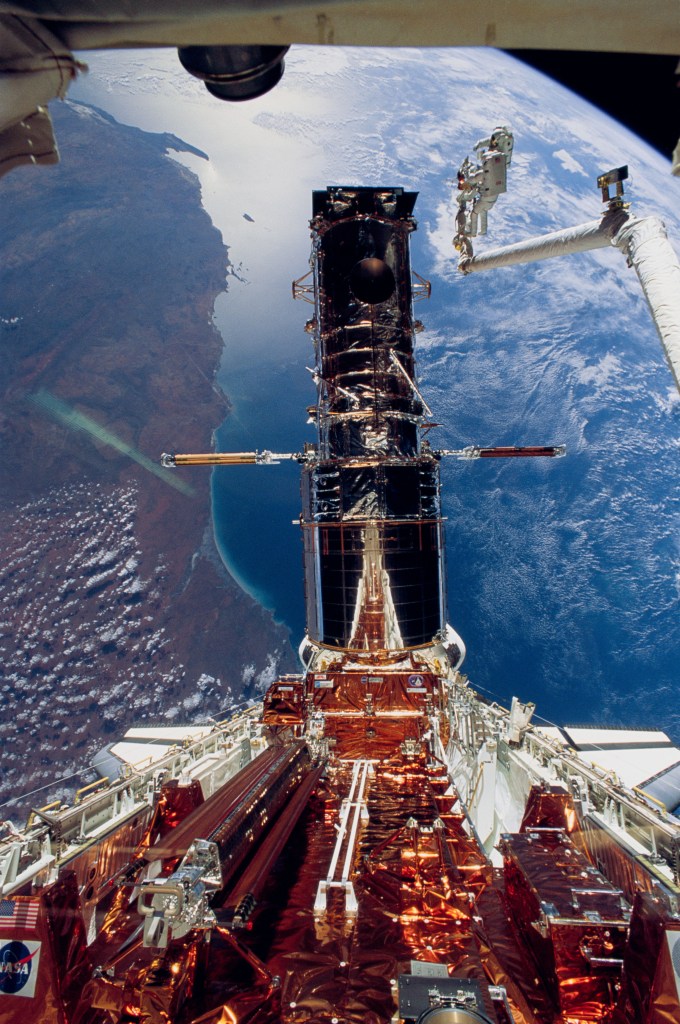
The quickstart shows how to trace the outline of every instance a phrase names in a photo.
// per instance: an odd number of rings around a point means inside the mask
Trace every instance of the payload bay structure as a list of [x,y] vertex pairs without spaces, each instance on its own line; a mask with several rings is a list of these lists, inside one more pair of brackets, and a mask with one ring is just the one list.
[[74,807],[41,808],[22,832],[10,829],[0,841],[0,1015],[10,1024],[34,1020],[52,1024],[531,1024],[676,1024],[680,1010],[680,822],[677,817],[680,752],[662,732],[539,729],[531,725],[533,706],[514,699],[510,710],[484,700],[460,673],[465,645],[447,622],[439,458],[556,456],[562,448],[433,450],[427,440],[430,413],[415,381],[413,295],[430,287],[410,271],[409,242],[416,196],[399,188],[334,187],[313,194],[311,275],[294,283],[295,294],[313,301],[317,442],[296,454],[165,456],[166,464],[238,462],[271,463],[284,456],[301,462],[307,633],[300,647],[303,673],[276,680],[260,704],[226,722],[183,732],[139,729],[108,751],[123,766],[120,779],[83,792]]

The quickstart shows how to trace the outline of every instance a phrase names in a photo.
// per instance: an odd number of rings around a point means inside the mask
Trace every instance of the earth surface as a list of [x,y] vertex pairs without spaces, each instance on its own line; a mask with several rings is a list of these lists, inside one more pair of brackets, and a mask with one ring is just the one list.
[[209,479],[205,474],[173,476],[157,464],[170,424],[192,448],[210,446],[214,425],[228,412],[228,401],[214,379],[223,344],[212,317],[215,298],[225,287],[228,252],[201,205],[197,178],[165,153],[184,145],[179,140],[122,125],[87,106],[59,104],[53,113],[64,151],[62,163],[44,176],[39,167],[6,176],[0,184],[3,230],[0,236],[0,410],[0,708],[0,815],[19,819],[28,807],[68,798],[92,776],[85,770],[102,744],[118,738],[130,724],[201,720],[222,714],[295,661],[286,630],[236,584],[223,567],[213,541]]
[[[420,192],[412,254],[413,269],[432,282],[432,297],[415,311],[426,327],[416,346],[420,387],[440,426],[429,435],[435,447],[566,443],[566,459],[442,463],[442,488],[447,527],[449,619],[467,644],[466,670],[474,686],[506,704],[513,694],[536,703],[542,720],[657,726],[680,742],[680,399],[634,273],[615,249],[462,277],[451,245],[456,207],[452,181],[464,156],[498,124],[510,125],[516,139],[507,192],[490,212],[488,236],[475,241],[475,252],[599,217],[602,207],[596,177],[604,170],[628,163],[627,197],[636,216],[660,215],[678,251],[680,181],[670,177],[668,161],[610,118],[540,74],[495,50],[374,50],[300,47],[290,50],[284,81],[270,94],[247,104],[223,105],[183,72],[172,52],[83,54],[91,68],[68,95],[144,132],[171,133],[187,145],[171,157],[200,178],[202,204],[229,248],[228,287],[216,300],[214,318],[224,343],[218,380],[230,403],[228,416],[213,421],[219,448],[295,451],[314,436],[303,411],[313,401],[311,344],[303,329],[309,307],[292,301],[290,283],[308,270],[311,191],[330,184],[397,185]],[[213,472],[212,509],[216,543],[232,578],[299,641],[304,630],[301,575],[298,468],[287,464]],[[187,450],[183,424],[167,417],[166,449]]]

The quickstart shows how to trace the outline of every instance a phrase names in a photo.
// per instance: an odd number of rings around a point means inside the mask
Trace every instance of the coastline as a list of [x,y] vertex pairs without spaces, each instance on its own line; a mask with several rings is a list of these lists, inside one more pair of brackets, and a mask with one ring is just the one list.
[[[227,248],[202,207],[196,176],[166,154],[169,139],[176,149],[180,140],[131,128],[80,104],[64,104],[54,114],[65,157],[57,168],[16,169],[1,182],[8,229],[2,242],[5,362],[2,379],[3,413],[0,434],[6,455],[2,469],[0,595],[9,613],[0,632],[0,652],[8,682],[3,699],[3,779],[0,802],[22,793],[79,771],[106,741],[139,721],[195,720],[216,714],[293,658],[287,635],[223,568],[214,543],[210,482],[203,472],[185,474],[180,489],[149,470],[168,447],[206,448],[228,402],[216,379],[224,341],[213,320],[215,300],[226,286]],[[112,166],[124,168],[113,178]]]

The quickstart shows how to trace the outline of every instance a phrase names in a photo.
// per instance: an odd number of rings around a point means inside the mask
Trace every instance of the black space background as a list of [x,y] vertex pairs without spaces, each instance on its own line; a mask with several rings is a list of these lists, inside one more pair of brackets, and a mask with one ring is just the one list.
[[565,85],[617,119],[659,150],[669,161],[680,136],[680,79],[677,74],[678,56],[641,54],[600,53],[567,51],[509,50],[511,54]]

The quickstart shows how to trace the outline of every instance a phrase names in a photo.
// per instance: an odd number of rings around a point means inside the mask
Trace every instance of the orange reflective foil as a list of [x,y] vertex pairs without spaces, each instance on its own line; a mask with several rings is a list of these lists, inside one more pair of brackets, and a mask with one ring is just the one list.
[[0,1018],[4,1024],[25,1024],[28,1014],[35,1014],[34,1019],[49,1024],[63,1024],[62,995],[65,980],[62,973],[63,963],[50,931],[47,906],[44,899],[28,896],[12,896],[2,899],[2,915],[0,919]]
[[423,712],[427,700],[431,700],[438,693],[436,676],[428,672],[393,672],[373,666],[359,671],[345,672],[330,672],[320,675],[310,674],[307,680],[307,693],[318,709],[328,712],[335,710],[351,710],[364,711],[368,705],[376,713],[393,710],[402,710],[414,712]]
[[92,964],[87,947],[75,873],[67,870],[60,879],[37,896],[4,897],[0,925],[0,1018],[4,1024],[26,1024],[27,1020],[48,1024],[62,1024],[74,1011],[83,985],[92,973]]
[[[650,1016],[650,1024],[676,1024],[680,1019],[680,1000],[677,976],[679,972],[677,966],[680,943],[680,923],[677,919],[673,922],[669,922],[665,931],[665,940],[662,944],[653,983],[650,1004],[652,1012]],[[671,941],[673,950],[671,954]]]
[[595,924],[550,922],[550,937],[553,949],[560,1008],[566,1016],[574,1016],[583,1021],[605,1021],[609,1019],[618,996],[622,960],[626,938],[626,928],[623,922],[618,926],[612,923]]
[[302,682],[282,680],[275,683],[268,689],[264,697],[263,720],[266,724],[281,725],[299,724],[303,722],[304,702],[304,688]]
[[[478,981],[487,1017],[494,1024],[508,1023],[498,1001],[490,998],[488,984],[504,986],[515,1024],[610,1024],[616,987],[615,944],[604,932],[620,922],[565,919],[567,900],[573,916],[574,886],[584,888],[583,871],[601,910],[609,915],[621,899],[605,880],[593,882],[592,867],[561,829],[538,830],[505,839],[507,897],[471,833],[443,766],[402,741],[418,737],[422,720],[407,714],[401,718],[375,717],[379,739],[390,739],[392,756],[361,766],[332,756],[322,781],[258,894],[249,927],[230,932],[227,908],[223,925],[213,930],[209,944],[198,931],[171,943],[166,952],[142,948],[131,888],[114,897],[107,923],[89,952],[104,974],[87,982],[70,1024],[89,1024],[105,1012],[117,1020],[128,1006],[144,1024],[326,1024],[387,1024],[395,1017],[398,975],[410,972],[412,960],[445,966],[448,976]],[[339,743],[376,755],[368,736],[357,737],[357,717],[326,716],[339,727]],[[329,878],[340,822],[348,824],[335,861],[334,882],[315,913],[319,882]],[[353,779],[364,778],[367,815],[351,816],[359,795],[355,780],[354,804],[346,805]],[[560,919],[547,918],[544,937],[536,931],[543,897],[559,908]],[[259,828],[254,853],[264,859],[269,832]],[[592,912],[594,896],[581,892],[581,907]],[[533,958],[522,946],[517,931],[532,941]],[[610,955],[611,964],[591,966]],[[615,1024],[634,1024],[624,1016]],[[348,841],[355,826],[356,844]],[[666,984],[660,967],[659,986]]]
[[478,943],[480,958],[489,979],[496,985],[503,986],[507,991],[514,1018],[517,1024],[552,1024],[555,1018],[555,1007],[544,988],[536,983],[536,970],[533,962],[519,942],[513,924],[511,912],[503,890],[502,873],[495,870],[493,882],[479,897],[477,906],[481,916],[474,919],[474,933]]
[[111,1011],[116,1021],[119,1014],[125,1019],[134,1020],[136,1015],[145,1024],[167,1024],[178,1019],[186,1002],[192,999],[197,964],[203,937],[190,933],[185,940],[170,943],[166,950],[161,951],[132,944],[127,953],[122,952],[102,966],[102,973],[90,978],[84,985],[72,1018],[72,1024],[85,1024],[102,1018],[91,1014],[93,1009]]
[[[335,843],[336,829],[318,820],[308,821],[302,861],[286,907],[278,912],[267,963],[272,972],[282,977],[281,1020],[287,1022],[330,1021],[334,1017],[343,1022],[381,1024],[391,1019],[395,1009],[395,986],[399,973],[409,970],[411,959],[449,964],[451,973],[485,980],[472,930],[470,897],[456,864],[456,846],[475,845],[470,837],[453,836],[448,828],[437,825],[438,813],[425,764],[396,757],[391,763],[374,765],[368,798],[368,817],[353,861],[351,876],[359,906],[357,917],[347,916],[344,891],[333,890],[324,913],[314,915],[313,902],[319,879],[326,876]],[[349,788],[350,767],[335,766],[325,784],[334,787],[340,803]],[[489,869],[485,859],[476,848],[478,875]],[[432,774],[438,780],[442,771],[437,765]],[[411,818],[419,824],[406,824]]]
[[408,716],[398,717],[358,715],[355,717],[327,714],[325,726],[326,735],[331,741],[334,755],[339,759],[350,760],[368,759],[385,760],[407,739],[418,740],[425,730],[426,722],[424,718]]
[[182,822],[199,806],[205,802],[199,780],[192,780],[190,784],[180,786],[177,780],[171,780],[163,785],[156,809],[156,813],[150,829],[150,833],[162,836],[174,829]]
[[503,838],[505,889],[515,924],[534,955],[539,975],[552,992],[565,1016],[585,1021],[608,1020],[617,998],[621,964],[627,936],[628,910],[622,895],[596,870],[562,830],[547,828]]
[[680,1019],[680,1002],[670,951],[670,943],[676,951],[680,924],[669,902],[660,892],[657,896],[642,891],[635,897],[630,925],[630,939],[625,953],[620,997],[612,1024],[676,1024]]
[[583,845],[579,833],[579,825],[572,796],[560,786],[532,786],[527,801],[521,825],[519,831],[524,832],[539,828],[554,828],[563,829],[572,836],[573,841],[582,848]]
[[[446,966],[449,976],[478,981],[484,1001],[483,1010],[494,1024],[508,1021],[488,992],[488,983],[504,986],[516,1024],[568,1024],[610,1020],[611,1005],[580,967],[583,933],[563,930],[557,939],[558,963],[546,956],[539,971],[519,944],[504,895],[494,883],[490,864],[466,828],[464,818],[442,765],[421,755],[400,753],[379,763],[373,759],[365,774],[367,816],[357,818],[357,843],[341,847],[333,879],[348,884],[329,889],[324,909],[313,911],[320,881],[328,878],[344,806],[356,773],[354,763],[331,759],[324,779],[280,855],[256,903],[249,930],[213,929],[209,945],[198,932],[171,943],[166,953],[142,947],[134,935],[135,919],[129,891],[119,893],[111,909],[108,942],[102,935],[91,951],[105,973],[86,984],[73,1024],[89,1024],[89,1014],[102,1011],[119,1017],[130,1006],[146,1024],[331,1024],[387,1024],[395,1014],[398,975],[410,972],[411,960]],[[540,844],[529,834],[512,838],[532,851],[516,859],[525,866],[541,862],[548,881],[560,863],[574,856],[548,831]],[[547,997],[548,990],[563,1001],[561,1016]],[[350,893],[357,899],[358,913],[348,912]],[[595,953],[592,930],[584,936]],[[531,912],[524,923],[534,931]],[[408,715],[401,724],[416,724]],[[569,956],[578,968],[569,971]]]

